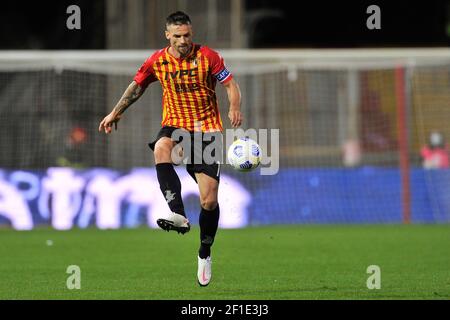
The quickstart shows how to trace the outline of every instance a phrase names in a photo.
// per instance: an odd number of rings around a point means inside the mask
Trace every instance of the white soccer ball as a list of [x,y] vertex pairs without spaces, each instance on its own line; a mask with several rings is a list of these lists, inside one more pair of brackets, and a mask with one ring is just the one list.
[[246,137],[244,138],[240,138],[234,141],[228,150],[228,160],[234,169],[241,171],[248,172],[253,170],[259,166],[261,159],[261,151],[259,145],[253,140]]

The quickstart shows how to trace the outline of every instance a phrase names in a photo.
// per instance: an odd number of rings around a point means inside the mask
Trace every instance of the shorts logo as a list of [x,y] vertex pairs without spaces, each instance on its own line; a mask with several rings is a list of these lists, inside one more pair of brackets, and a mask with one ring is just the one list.
[[230,73],[225,67],[223,70],[218,73],[219,74],[214,75],[219,82],[221,82],[227,78],[230,74]]

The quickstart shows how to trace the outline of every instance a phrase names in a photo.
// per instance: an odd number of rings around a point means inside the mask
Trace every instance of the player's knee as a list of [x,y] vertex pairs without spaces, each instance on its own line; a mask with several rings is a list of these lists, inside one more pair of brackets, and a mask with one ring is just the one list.
[[214,210],[217,206],[218,204],[217,200],[213,199],[201,199],[201,205],[203,209],[210,211]]
[[160,140],[156,143],[154,152],[155,160],[156,163],[160,163],[171,162],[171,154],[172,144],[170,141],[164,140]]

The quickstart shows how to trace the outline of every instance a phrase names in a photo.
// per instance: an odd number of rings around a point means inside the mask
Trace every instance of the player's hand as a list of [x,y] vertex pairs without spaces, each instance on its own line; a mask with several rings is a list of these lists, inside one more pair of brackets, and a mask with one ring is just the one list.
[[231,124],[233,128],[239,127],[242,123],[243,118],[242,113],[238,110],[229,110],[228,116],[230,120]]
[[108,134],[112,132],[112,126],[114,123],[115,129],[116,131],[117,129],[117,123],[120,121],[121,115],[119,115],[113,112],[112,112],[104,118],[100,123],[98,131],[100,132],[104,130],[105,133]]

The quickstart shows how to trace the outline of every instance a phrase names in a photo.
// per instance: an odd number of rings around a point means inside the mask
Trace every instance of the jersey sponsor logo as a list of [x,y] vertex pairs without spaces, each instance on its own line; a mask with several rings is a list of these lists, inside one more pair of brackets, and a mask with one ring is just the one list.
[[193,92],[199,90],[199,85],[196,83],[175,83],[174,86],[176,92],[178,93]]
[[170,79],[174,79],[178,78],[180,79],[185,76],[190,77],[195,77],[197,74],[198,68],[193,68],[195,69],[183,70],[178,70],[171,72],[165,72],[165,74],[164,78],[166,81]]
[[214,75],[218,81],[222,82],[224,80],[230,75],[230,73],[225,67],[223,70],[218,73],[219,74]]

